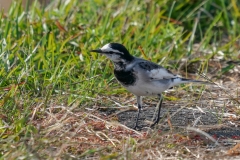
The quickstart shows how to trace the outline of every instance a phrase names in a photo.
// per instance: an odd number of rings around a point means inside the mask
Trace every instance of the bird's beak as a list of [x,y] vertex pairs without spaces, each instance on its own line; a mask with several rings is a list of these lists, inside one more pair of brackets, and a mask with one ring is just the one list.
[[91,50],[90,52],[103,53],[101,49],[97,49],[95,50]]

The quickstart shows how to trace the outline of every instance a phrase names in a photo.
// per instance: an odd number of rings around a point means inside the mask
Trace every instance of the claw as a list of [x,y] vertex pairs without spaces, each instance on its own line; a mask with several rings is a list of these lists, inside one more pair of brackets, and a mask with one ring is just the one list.
[[162,118],[158,117],[160,118],[157,118],[157,120],[155,120],[153,124],[150,125],[151,128],[155,126],[155,125],[159,123],[159,120]]

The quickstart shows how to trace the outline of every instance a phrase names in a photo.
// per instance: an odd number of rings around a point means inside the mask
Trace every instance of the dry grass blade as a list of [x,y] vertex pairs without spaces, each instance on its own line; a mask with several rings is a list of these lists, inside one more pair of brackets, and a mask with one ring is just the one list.
[[186,129],[190,131],[193,131],[198,133],[206,137],[210,140],[215,143],[215,145],[219,146],[223,146],[217,142],[214,138],[205,132],[197,128],[191,127],[187,127]]

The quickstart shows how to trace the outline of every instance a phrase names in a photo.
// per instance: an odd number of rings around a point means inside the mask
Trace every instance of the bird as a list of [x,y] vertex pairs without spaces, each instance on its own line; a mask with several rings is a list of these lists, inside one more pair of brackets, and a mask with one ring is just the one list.
[[160,120],[160,115],[163,98],[162,93],[163,92],[177,85],[185,83],[192,83],[209,84],[210,82],[191,79],[183,78],[178,75],[174,74],[169,70],[153,62],[140,58],[131,55],[124,45],[117,43],[109,43],[98,49],[91,50],[90,52],[95,52],[104,55],[112,61],[114,65],[114,75],[117,80],[126,90],[130,92],[136,96],[138,111],[134,127],[132,128],[137,129],[138,127],[139,116],[142,109],[142,96],[155,96],[159,97],[159,101],[156,107],[158,108],[157,114],[153,122],[150,127],[155,126]]

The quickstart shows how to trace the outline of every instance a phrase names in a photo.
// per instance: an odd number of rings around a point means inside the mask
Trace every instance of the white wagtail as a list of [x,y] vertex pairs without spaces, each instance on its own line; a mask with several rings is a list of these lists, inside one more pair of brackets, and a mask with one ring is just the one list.
[[178,84],[195,82],[196,83],[209,84],[209,82],[182,78],[161,66],[152,62],[139,58],[132,56],[126,48],[122,44],[116,43],[110,43],[103,46],[102,48],[90,51],[92,52],[96,52],[107,56],[114,64],[114,74],[116,78],[120,83],[124,87],[130,92],[137,96],[137,100],[138,112],[134,129],[136,129],[138,125],[138,121],[141,109],[142,109],[142,100],[141,96],[157,96],[160,98],[159,102],[157,106],[158,110],[157,116],[151,127],[158,123],[160,119],[160,114],[162,102],[162,92]]

